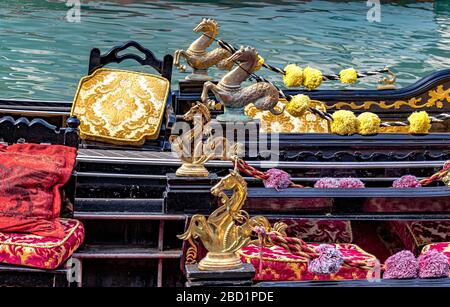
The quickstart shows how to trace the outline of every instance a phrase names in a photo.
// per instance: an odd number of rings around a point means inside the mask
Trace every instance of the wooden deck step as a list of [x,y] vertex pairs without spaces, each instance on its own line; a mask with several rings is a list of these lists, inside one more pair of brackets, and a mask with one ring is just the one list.
[[141,247],[129,246],[120,246],[98,245],[88,245],[74,253],[73,258],[82,259],[176,259],[180,258],[182,254],[182,250],[174,249],[161,251],[156,248]]
[[65,274],[67,273],[67,269],[65,268],[65,264],[63,264],[58,268],[54,270],[47,270],[29,267],[22,266],[10,265],[9,265],[4,264],[0,265],[0,272],[6,273],[4,272],[25,273],[35,273],[56,274]]
[[148,199],[140,198],[142,199],[136,198],[76,198],[75,203],[75,210],[81,212],[115,212],[138,212],[159,213],[163,213],[164,199],[160,198],[146,198]]
[[179,215],[175,214],[157,214],[145,212],[77,212],[77,210],[74,214],[74,218],[82,220],[185,220],[188,216],[180,214]]

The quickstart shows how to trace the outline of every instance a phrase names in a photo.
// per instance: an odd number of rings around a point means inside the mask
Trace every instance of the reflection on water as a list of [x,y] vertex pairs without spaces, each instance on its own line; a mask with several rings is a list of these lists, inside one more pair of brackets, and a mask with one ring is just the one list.
[[[129,40],[137,40],[160,57],[179,48],[186,49],[198,35],[191,30],[203,16],[216,18],[222,27],[219,37],[237,46],[247,44],[255,46],[268,63],[281,67],[290,62],[320,68],[324,73],[337,72],[352,65],[360,71],[375,69],[390,65],[397,71],[399,84],[405,86],[436,70],[450,67],[450,1],[393,1],[382,5],[381,23],[369,23],[366,19],[367,10],[366,1],[227,1],[152,1],[138,0],[82,1],[81,23],[69,23],[65,18],[68,9],[63,0],[2,0],[0,8],[0,98],[71,100],[73,96],[79,79],[87,73],[89,51],[93,46],[105,51],[117,43]],[[378,77],[370,77],[353,86],[359,88],[375,88]],[[266,70],[259,73],[279,84],[280,77]],[[342,88],[339,83],[329,82],[321,88]],[[120,66],[141,70],[130,61]],[[186,76],[174,70],[174,81]],[[223,72],[212,69],[210,73],[220,78]]]

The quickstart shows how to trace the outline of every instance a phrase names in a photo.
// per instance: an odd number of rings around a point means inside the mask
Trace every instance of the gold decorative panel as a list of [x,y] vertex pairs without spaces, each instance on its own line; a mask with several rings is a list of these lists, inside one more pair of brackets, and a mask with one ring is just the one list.
[[444,102],[450,103],[450,88],[444,89],[444,85],[440,85],[435,88],[430,90],[426,93],[421,96],[417,97],[413,97],[406,101],[402,100],[390,101],[389,102],[383,101],[365,101],[361,103],[353,102],[337,102],[333,104],[327,105],[327,109],[334,109],[338,110],[342,109],[361,110],[369,110],[373,107],[376,106],[382,109],[390,109],[397,110],[402,108],[400,107],[408,107],[414,109],[432,108],[434,107],[440,109],[444,108]]
[[[300,117],[295,117],[286,112],[276,116],[269,111],[263,111],[256,108],[253,104],[250,104],[245,107],[245,111],[248,116],[254,119],[259,119],[261,125],[260,129],[264,132],[291,133],[329,133],[329,127],[327,121],[312,113],[307,111]],[[322,111],[326,111],[325,105],[317,101],[311,101],[311,107],[318,109]],[[280,110],[284,104],[280,100],[275,108]]]
[[170,87],[169,81],[163,77],[154,75],[129,71],[102,68],[97,70],[92,74],[81,79],[73,104],[71,114],[77,116],[80,121],[80,135],[82,139],[106,142],[121,145],[142,145],[146,139],[156,139],[158,136]]

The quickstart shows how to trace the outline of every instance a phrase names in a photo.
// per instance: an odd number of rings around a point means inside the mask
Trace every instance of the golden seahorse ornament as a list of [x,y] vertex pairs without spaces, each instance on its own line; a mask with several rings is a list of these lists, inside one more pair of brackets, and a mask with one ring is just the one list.
[[191,44],[187,50],[180,49],[175,51],[174,58],[174,64],[180,71],[184,72],[187,69],[185,65],[180,64],[180,59],[185,57],[186,63],[193,69],[193,73],[185,78],[191,80],[207,81],[213,79],[207,73],[208,68],[215,65],[217,68],[225,70],[230,70],[234,63],[231,63],[225,60],[231,56],[231,52],[219,47],[211,51],[205,51],[212,43],[220,30],[218,24],[215,20],[203,18],[201,22],[193,29],[194,32],[203,34]]
[[[236,269],[241,267],[242,263],[236,253],[241,248],[250,243],[253,230],[257,226],[261,226],[270,231],[270,225],[268,219],[262,216],[257,216],[250,218],[248,213],[242,209],[247,196],[247,185],[243,177],[239,174],[237,170],[232,170],[230,174],[224,177],[211,189],[211,193],[219,199],[221,206],[218,208],[207,218],[203,215],[197,214],[193,216],[187,229],[183,234],[178,236],[179,239],[186,240],[200,238],[203,244],[208,251],[206,257],[200,261],[198,266],[200,270],[219,270]],[[231,196],[227,195],[226,191],[231,191]]]
[[[171,144],[172,151],[175,152],[182,162],[181,166],[176,172],[176,176],[195,177],[206,177],[209,173],[203,164],[213,159],[229,159],[232,155],[236,155],[239,150],[239,144],[231,144],[225,137],[213,136],[212,130],[208,124],[211,119],[211,115],[207,106],[198,102],[186,113],[182,116],[184,121],[193,123],[193,128],[187,131],[180,136],[174,135],[170,136],[169,140]],[[205,136],[207,141],[202,141]]]

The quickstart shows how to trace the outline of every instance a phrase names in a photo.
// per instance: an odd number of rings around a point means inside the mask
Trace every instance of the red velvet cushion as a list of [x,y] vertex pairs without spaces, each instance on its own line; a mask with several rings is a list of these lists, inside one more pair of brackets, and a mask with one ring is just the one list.
[[73,253],[82,243],[84,239],[84,227],[82,223],[73,219],[61,219],[61,224],[64,234],[62,239],[51,237],[43,237],[30,234],[8,233],[0,233],[0,263],[25,266],[43,269],[53,269],[57,268],[69,258]]
[[[377,261],[376,257],[366,252],[354,244],[334,244],[340,250],[345,259],[352,260],[366,264],[366,268],[347,266],[342,266],[338,272],[334,274],[313,274],[308,271],[308,258],[292,254],[281,246],[262,247],[262,254],[260,254],[261,250],[259,246],[251,244],[238,251],[238,254],[243,262],[252,264],[256,271],[255,280],[268,281],[295,281],[318,280],[340,280],[365,279],[372,276],[374,271],[373,267]],[[315,248],[319,244],[309,244]]]
[[59,221],[61,202],[60,188],[69,180],[75,164],[76,154],[76,149],[71,147],[56,145],[26,144],[17,144],[13,145],[0,147],[0,232],[30,233],[41,236],[64,237],[64,231]]

